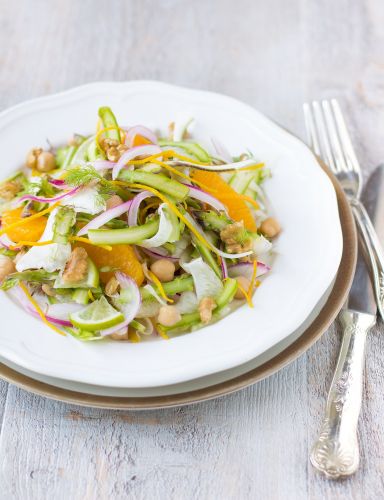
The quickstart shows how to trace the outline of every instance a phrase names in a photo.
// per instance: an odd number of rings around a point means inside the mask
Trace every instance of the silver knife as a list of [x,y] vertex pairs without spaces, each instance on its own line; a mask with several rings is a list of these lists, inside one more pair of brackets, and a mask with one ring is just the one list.
[[[313,447],[310,457],[312,464],[327,476],[334,479],[353,474],[359,466],[359,448],[357,436],[357,425],[361,407],[365,346],[367,334],[376,322],[377,306],[371,283],[371,274],[373,270],[367,267],[363,254],[373,252],[366,247],[362,247],[362,240],[360,244],[356,271],[350,292],[347,307],[341,311],[339,316],[343,329],[342,343],[336,368],[328,396],[325,415],[318,438]],[[380,240],[384,241],[384,226],[381,222],[384,214],[384,166],[380,165],[371,175],[362,194],[361,199],[372,220]]]

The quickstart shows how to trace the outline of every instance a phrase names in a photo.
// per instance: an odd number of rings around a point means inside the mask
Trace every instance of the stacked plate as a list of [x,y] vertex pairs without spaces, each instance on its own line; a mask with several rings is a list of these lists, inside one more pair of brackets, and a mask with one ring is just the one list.
[[99,106],[107,105],[115,109],[120,120],[131,124],[142,123],[155,128],[172,121],[181,114],[190,114],[197,120],[194,134],[203,145],[209,137],[219,138],[234,156],[248,148],[271,169],[272,176],[265,186],[272,208],[284,229],[277,243],[277,253],[272,272],[257,291],[254,308],[242,307],[221,321],[196,332],[166,341],[158,339],[135,344],[120,342],[81,343],[71,338],[55,335],[40,322],[21,311],[3,292],[0,296],[2,323],[0,337],[0,376],[29,390],[54,398],[86,405],[119,408],[155,408],[189,403],[218,396],[248,385],[274,372],[305,351],[325,330],[334,319],[346,296],[354,269],[356,253],[356,238],[353,221],[346,199],[335,182],[303,143],[253,109],[227,96],[176,87],[156,82],[137,81],[124,83],[96,83],[51,96],[27,102],[0,114],[0,141],[4,146],[2,179],[24,162],[23,153],[38,144],[43,144],[48,134],[51,144],[61,144],[74,131],[88,135],[93,128],[95,113]]

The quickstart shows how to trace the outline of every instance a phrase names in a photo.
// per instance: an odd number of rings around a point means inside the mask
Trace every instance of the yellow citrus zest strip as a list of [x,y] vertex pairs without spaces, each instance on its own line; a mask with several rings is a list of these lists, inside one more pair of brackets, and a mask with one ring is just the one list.
[[178,218],[182,220],[184,223],[202,244],[204,245],[210,250],[217,253],[217,249],[214,247],[204,238],[201,235],[195,228],[183,215],[173,203],[166,197],[161,193],[155,189],[151,187],[145,185],[134,183],[127,183],[123,181],[113,181],[119,185],[124,185],[133,188],[143,189],[151,192],[161,199],[161,200],[167,204],[172,211],[176,214]]
[[259,209],[260,207],[258,203],[254,199],[249,196],[242,194],[238,193],[241,198],[243,198],[244,201],[248,202],[253,205],[256,209]]
[[133,343],[137,343],[141,342],[141,338],[139,334],[134,330],[130,330],[129,328],[128,333],[128,339]]
[[24,241],[20,241],[16,243],[16,244],[9,247],[12,250],[14,250],[21,246],[31,246],[29,247],[38,246],[44,246],[52,244],[54,242],[51,240],[47,240],[49,241],[36,242]]
[[254,306],[253,302],[252,301],[252,296],[244,289],[240,283],[238,283],[238,287],[239,289],[243,294],[249,306],[249,307],[253,308]]
[[170,303],[173,303],[174,301],[173,299],[169,298],[165,292],[164,288],[163,288],[162,284],[155,274],[152,271],[148,270],[146,271],[150,279],[154,282],[158,289],[160,294],[161,295],[163,299]]
[[166,340],[169,340],[169,336],[166,333],[163,328],[159,323],[158,325],[157,323],[156,328],[161,337]]
[[90,289],[88,291],[88,295],[89,299],[93,302],[95,301],[95,299]]
[[[166,151],[163,153],[167,153],[167,156],[172,156],[177,158],[183,161],[186,161],[193,164],[203,166],[214,166],[212,167],[216,166],[211,164],[201,162],[191,158],[179,154],[174,151]],[[232,168],[234,169],[227,170],[228,172],[233,171],[245,171],[258,169],[264,167],[265,163],[258,163],[258,164],[247,166],[249,167],[236,168]],[[224,166],[226,165],[217,165],[217,167]],[[217,173],[220,173],[219,169]]]
[[142,165],[153,161],[153,160],[158,158],[164,155],[164,152],[162,152],[140,159],[136,159],[130,160],[125,164],[130,165]]
[[100,245],[92,242],[87,238],[74,236],[69,239],[72,241],[76,241],[86,243],[90,245],[96,246],[104,249],[110,251],[112,251],[112,246],[108,245]]
[[190,157],[185,156],[178,153],[172,150],[170,151],[166,151],[163,153],[166,153],[166,156],[171,157],[175,157],[183,161],[187,161],[187,162],[202,166],[215,166],[208,163],[201,162]]
[[95,140],[100,149],[102,149],[99,141],[100,137],[104,132],[112,130],[119,130],[122,135],[121,139],[121,143],[123,143],[123,139],[125,135],[125,132],[121,127],[117,126],[108,126],[110,127],[106,127],[99,130],[98,131],[95,136]]
[[23,219],[17,222],[11,224],[7,226],[7,227],[0,230],[0,235],[4,234],[5,233],[9,230],[23,225],[28,223],[32,220],[39,218],[50,212],[54,210],[59,203],[57,202],[48,208],[43,210],[42,211],[30,216]]
[[37,303],[30,294],[26,286],[21,282],[20,281],[20,286],[26,296],[33,306],[43,322],[49,327],[53,330],[61,335],[65,336],[65,333],[63,332],[54,325],[47,320],[43,312]]
[[255,287],[257,271],[257,260],[254,260],[253,263],[253,271],[251,281],[248,290],[248,294],[251,295]]
[[[250,171],[257,170],[264,167],[266,165],[263,163],[257,163],[259,164],[252,165],[245,167],[244,167],[237,169],[232,169],[238,172],[243,171]],[[231,171],[230,169],[229,171]]]
[[152,163],[162,166],[162,167],[178,176],[183,178],[187,180],[191,183],[193,183],[197,185],[206,190],[210,190],[208,186],[192,178],[183,172],[179,171],[175,168],[163,162],[157,160],[153,160]]

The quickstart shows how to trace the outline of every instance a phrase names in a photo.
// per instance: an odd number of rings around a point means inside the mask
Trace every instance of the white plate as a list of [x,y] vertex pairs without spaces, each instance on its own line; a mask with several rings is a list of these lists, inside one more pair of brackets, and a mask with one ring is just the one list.
[[207,388],[217,384],[229,381],[253,370],[267,362],[279,354],[286,349],[304,333],[309,326],[315,319],[325,304],[333,288],[333,283],[317,304],[312,312],[300,327],[280,342],[250,361],[230,369],[202,377],[171,385],[139,388],[121,387],[114,387],[86,384],[74,381],[45,376],[31,371],[21,367],[5,359],[0,356],[0,363],[4,364],[10,368],[32,379],[63,389],[92,395],[112,397],[141,398],[146,398],[182,394]]
[[1,177],[5,177],[19,167],[30,148],[45,144],[46,138],[54,145],[65,142],[73,132],[88,134],[94,130],[99,105],[112,106],[120,123],[131,125],[139,123],[162,129],[180,113],[189,113],[196,118],[195,136],[203,141],[212,136],[219,138],[235,156],[248,148],[272,170],[273,176],[266,185],[267,192],[283,230],[278,242],[278,253],[272,272],[257,291],[254,310],[244,306],[223,320],[202,330],[167,341],[144,342],[139,344],[121,343],[83,343],[56,335],[39,321],[22,312],[5,294],[0,294],[2,321],[0,340],[0,356],[26,369],[48,376],[103,386],[141,388],[175,384],[222,371],[246,363],[282,341],[303,323],[332,282],[340,262],[342,251],[342,236],[335,193],[331,183],[307,147],[297,139],[250,107],[226,96],[176,87],[156,82],[137,81],[122,83],[97,83],[79,87],[63,93],[29,101],[0,114],[0,147],[3,152]]

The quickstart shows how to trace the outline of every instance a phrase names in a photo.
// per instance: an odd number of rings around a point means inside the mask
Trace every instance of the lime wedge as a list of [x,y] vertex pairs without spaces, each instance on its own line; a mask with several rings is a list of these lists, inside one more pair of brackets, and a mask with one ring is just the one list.
[[73,313],[69,315],[71,322],[77,327],[83,330],[93,331],[97,331],[109,328],[120,323],[124,320],[124,315],[111,306],[103,295],[101,298],[80,311]]
[[65,282],[60,274],[54,284],[54,289],[67,288],[82,288],[84,289],[97,288],[99,284],[99,274],[98,270],[96,266],[90,258],[88,258],[88,266],[87,273],[86,277],[82,280],[78,282]]

